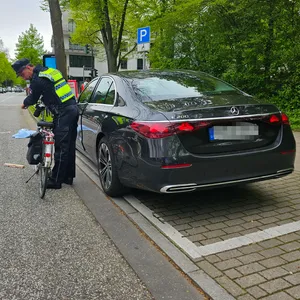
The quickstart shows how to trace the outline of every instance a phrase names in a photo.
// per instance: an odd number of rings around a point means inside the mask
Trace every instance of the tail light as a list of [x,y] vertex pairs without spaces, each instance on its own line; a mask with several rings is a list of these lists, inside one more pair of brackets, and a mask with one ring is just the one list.
[[192,132],[201,128],[208,127],[211,123],[203,121],[191,122],[181,122],[171,123],[167,121],[165,122],[150,122],[144,121],[146,122],[133,122],[129,125],[133,130],[148,138],[156,139],[165,137],[186,132]]
[[289,125],[289,120],[287,115],[283,113],[279,114],[274,114],[270,116],[269,116],[264,120],[270,124],[275,125],[280,124],[284,124]]

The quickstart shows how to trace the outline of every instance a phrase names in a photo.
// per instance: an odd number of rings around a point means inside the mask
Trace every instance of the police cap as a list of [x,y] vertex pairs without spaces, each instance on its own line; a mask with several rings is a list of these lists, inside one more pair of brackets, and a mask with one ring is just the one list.
[[24,58],[23,58],[19,60],[18,60],[12,64],[12,68],[13,68],[17,75],[19,75],[30,62],[28,59]]

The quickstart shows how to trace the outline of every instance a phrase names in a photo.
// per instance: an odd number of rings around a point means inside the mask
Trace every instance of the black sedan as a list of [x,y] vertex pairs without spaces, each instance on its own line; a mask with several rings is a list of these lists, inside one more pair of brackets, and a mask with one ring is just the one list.
[[77,149],[97,164],[101,183],[105,193],[111,196],[121,195],[130,187],[162,193],[170,193],[187,192],[202,188],[213,188],[276,178],[292,173],[294,169],[295,151],[295,140],[289,124],[288,117],[275,106],[269,103],[260,103],[251,96],[217,78],[201,72],[177,70],[147,70],[143,71],[130,71],[104,75],[91,81],[81,94],[78,100],[81,113],[78,129]]

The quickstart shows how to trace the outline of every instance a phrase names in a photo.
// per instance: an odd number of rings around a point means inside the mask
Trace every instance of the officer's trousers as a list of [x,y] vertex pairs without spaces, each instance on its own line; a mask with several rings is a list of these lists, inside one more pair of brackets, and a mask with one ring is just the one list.
[[55,115],[53,120],[54,126],[53,133],[54,131],[55,147],[55,152],[54,159],[55,163],[52,172],[51,178],[57,183],[61,183],[68,178],[75,178],[75,171],[76,167],[75,162],[75,148],[77,133],[77,125],[79,116],[79,112],[78,108],[75,103],[75,105],[70,105],[63,107],[58,110],[58,114]]

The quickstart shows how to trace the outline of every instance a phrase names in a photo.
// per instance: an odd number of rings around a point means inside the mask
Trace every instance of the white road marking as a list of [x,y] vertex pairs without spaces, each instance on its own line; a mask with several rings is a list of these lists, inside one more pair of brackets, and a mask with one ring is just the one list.
[[144,216],[165,235],[193,259],[197,259],[206,256],[238,248],[244,246],[285,235],[293,232],[300,231],[300,221],[293,222],[248,234],[238,237],[232,238],[219,242],[202,246],[197,246],[192,242],[181,234],[181,233],[168,223],[164,223],[154,216],[154,212],[147,207],[139,200],[132,195],[122,197]]
[[13,95],[11,96],[10,96],[6,98],[0,100],[0,103],[5,101],[9,99],[14,97],[14,95]]

